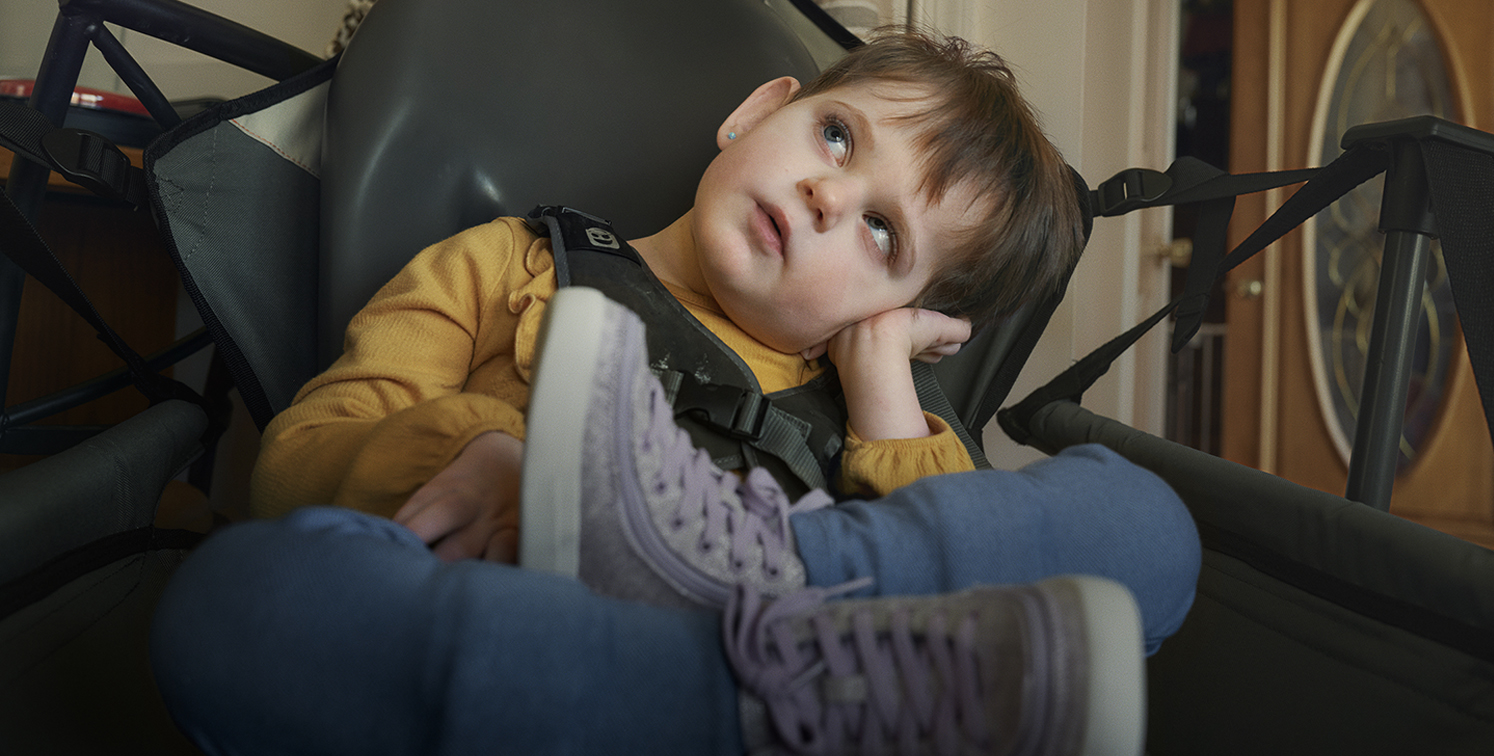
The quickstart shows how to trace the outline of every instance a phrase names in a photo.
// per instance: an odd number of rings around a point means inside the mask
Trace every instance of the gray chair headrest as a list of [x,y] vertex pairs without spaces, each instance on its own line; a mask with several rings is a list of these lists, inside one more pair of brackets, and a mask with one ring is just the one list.
[[635,0],[626,4],[607,0],[381,0],[362,24],[339,63],[329,96],[322,177],[322,247],[319,271],[321,365],[335,359],[349,318],[420,249],[459,231],[503,215],[523,215],[537,204],[566,204],[606,217],[629,239],[656,232],[688,210],[700,175],[716,151],[714,135],[721,122],[757,85],[783,74],[812,79],[819,68],[796,32],[763,0]]

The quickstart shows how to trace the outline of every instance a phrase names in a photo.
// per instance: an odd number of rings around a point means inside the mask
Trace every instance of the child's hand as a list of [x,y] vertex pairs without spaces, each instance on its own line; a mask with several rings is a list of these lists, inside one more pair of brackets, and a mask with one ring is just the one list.
[[873,350],[887,354],[901,353],[903,358],[935,363],[944,357],[957,353],[962,344],[971,337],[971,326],[968,320],[954,318],[935,311],[909,307],[904,307],[879,313],[849,326],[831,338],[828,349],[832,361],[841,366],[853,352]]
[[414,493],[405,505],[395,513],[393,520],[409,528],[428,544],[437,556],[447,561],[479,557],[492,561],[515,563],[517,558],[519,503],[519,485],[523,447],[522,442],[506,434],[489,431],[474,438],[447,467]]
[[847,327],[831,338],[826,347],[831,360],[837,367],[846,396],[851,426],[862,439],[914,438],[929,435],[929,430],[917,398],[908,361],[914,359],[932,363],[957,352],[971,334],[970,322],[932,311],[915,308],[900,308],[880,313]]

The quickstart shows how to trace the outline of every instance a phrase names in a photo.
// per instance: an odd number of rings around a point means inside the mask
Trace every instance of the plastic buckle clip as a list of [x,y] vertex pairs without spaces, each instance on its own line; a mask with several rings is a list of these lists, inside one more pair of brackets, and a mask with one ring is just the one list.
[[61,127],[42,136],[41,143],[46,156],[51,162],[53,168],[71,181],[100,195],[122,201],[133,201],[130,190],[132,166],[127,156],[108,138],[90,131]]
[[725,432],[733,438],[755,441],[761,438],[771,404],[770,400],[758,393],[732,386],[696,383],[692,381],[685,381],[679,388],[675,403],[676,414],[684,414]]
[[1097,203],[1097,215],[1108,216],[1120,215],[1145,206],[1159,198],[1172,187],[1172,178],[1166,174],[1152,169],[1132,168],[1121,171],[1099,185],[1095,192]]

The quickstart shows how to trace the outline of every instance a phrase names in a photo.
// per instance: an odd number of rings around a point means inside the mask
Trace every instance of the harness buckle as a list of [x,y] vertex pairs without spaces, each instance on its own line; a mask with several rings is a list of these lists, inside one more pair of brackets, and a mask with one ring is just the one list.
[[722,431],[734,438],[751,441],[761,440],[772,401],[759,393],[729,385],[703,384],[687,379],[679,387],[674,403],[676,414],[685,414]]
[[41,141],[43,150],[52,163],[52,168],[74,182],[98,194],[112,199],[135,202],[133,167],[127,156],[109,139],[99,134],[81,129],[59,128],[45,134]]
[[1120,215],[1145,206],[1159,198],[1171,188],[1173,181],[1167,174],[1152,169],[1131,168],[1119,172],[1099,185],[1094,193],[1097,205],[1095,215],[1106,216]]

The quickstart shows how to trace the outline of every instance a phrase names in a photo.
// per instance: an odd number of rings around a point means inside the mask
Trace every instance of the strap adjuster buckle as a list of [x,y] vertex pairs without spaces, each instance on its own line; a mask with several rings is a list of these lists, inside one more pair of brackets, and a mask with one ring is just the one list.
[[760,393],[729,385],[703,384],[687,378],[680,382],[673,403],[677,415],[683,414],[718,429],[739,440],[757,441],[761,439],[772,402]]
[[1145,206],[1159,198],[1171,188],[1173,181],[1167,174],[1151,169],[1132,168],[1121,171],[1100,184],[1094,193],[1097,202],[1096,215],[1107,216],[1120,215]]
[[41,144],[46,157],[51,161],[52,167],[71,181],[98,194],[113,199],[135,203],[136,193],[132,184],[134,167],[124,153],[109,139],[99,134],[81,129],[61,128],[52,130],[42,137]]

